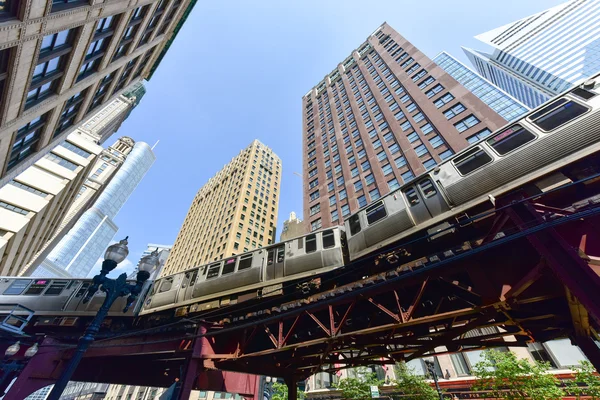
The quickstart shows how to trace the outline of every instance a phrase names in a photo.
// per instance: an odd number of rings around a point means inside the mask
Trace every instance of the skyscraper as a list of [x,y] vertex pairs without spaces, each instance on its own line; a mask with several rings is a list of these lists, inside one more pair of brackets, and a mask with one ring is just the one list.
[[[95,164],[90,170],[88,175],[79,189],[77,195],[53,236],[49,239],[41,250],[36,254],[22,271],[20,275],[25,276],[50,277],[68,277],[72,276],[61,265],[48,262],[41,268],[40,265],[82,216],[93,204],[125,161],[134,146],[134,141],[127,137],[120,137],[113,145],[102,151]],[[95,135],[85,133],[85,131],[78,129],[85,138],[96,139]]]
[[512,121],[517,119],[528,112],[529,108],[513,97],[466,66],[446,52],[442,52],[432,59],[437,64],[446,72],[462,85],[474,94],[507,121]]
[[309,230],[341,224],[344,218],[370,202],[396,189],[468,145],[472,138],[483,136],[505,124],[506,120],[459,83],[384,22],[364,43],[303,97],[304,210],[305,222]]
[[62,142],[81,121],[128,89],[131,85],[151,76],[197,0],[163,0],[102,2],[53,0],[11,0],[2,2],[0,13],[2,21],[2,34],[0,38],[0,137],[0,179],[10,180],[21,172],[20,165],[26,163],[32,164]]
[[600,0],[572,0],[552,8],[476,36],[482,42],[495,48],[492,54],[466,48],[462,48],[479,73],[530,107],[535,107],[570,87],[575,83],[600,71]]
[[70,230],[39,266],[49,271],[57,269],[63,269],[70,275],[74,277],[85,277],[103,253],[118,229],[113,220],[123,205],[140,182],[155,160],[154,154],[149,145],[143,142],[137,142],[122,165],[93,205],[81,216]]
[[161,275],[168,275],[215,260],[261,247],[275,242],[281,172],[281,162],[278,156],[269,148],[255,139],[247,148],[243,150],[218,172],[198,191],[186,216]]

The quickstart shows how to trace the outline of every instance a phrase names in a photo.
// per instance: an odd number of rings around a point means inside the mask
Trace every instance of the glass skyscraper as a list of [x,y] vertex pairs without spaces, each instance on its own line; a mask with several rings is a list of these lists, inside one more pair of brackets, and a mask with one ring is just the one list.
[[436,63],[451,76],[484,102],[491,108],[508,121],[512,121],[519,118],[529,111],[528,107],[498,87],[471,70],[459,61],[446,52],[442,52],[432,59]]
[[533,108],[578,82],[600,71],[600,0],[573,0],[558,6],[476,36],[482,42],[495,48],[492,54],[470,49],[463,48],[467,56],[481,75],[488,79],[528,106]]
[[50,271],[60,268],[64,270],[73,277],[86,277],[96,262],[100,258],[118,229],[113,220],[126,201],[155,161],[155,156],[149,145],[143,142],[137,142],[121,167],[90,209],[88,209],[42,263],[33,276],[46,276]]

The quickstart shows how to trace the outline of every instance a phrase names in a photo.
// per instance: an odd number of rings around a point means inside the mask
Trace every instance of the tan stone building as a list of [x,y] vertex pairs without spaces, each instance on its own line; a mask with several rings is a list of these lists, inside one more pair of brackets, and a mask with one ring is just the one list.
[[288,220],[284,220],[282,230],[280,237],[280,241],[284,241],[295,238],[301,236],[305,234],[305,228],[302,220],[297,217],[296,213],[292,211]]
[[275,242],[281,172],[281,162],[278,156],[269,148],[255,139],[247,148],[243,150],[226,165],[200,189],[192,203],[161,275],[168,275],[232,255],[241,253],[267,245]]
[[51,148],[63,141],[74,127],[104,104],[116,98],[134,84],[151,75],[196,1],[192,0],[138,0],[118,1],[96,0],[10,0],[3,3],[0,12],[0,180],[10,180],[20,173],[22,164],[40,159]]
[[63,143],[57,146],[0,189],[0,276],[18,276],[29,261],[55,233],[77,195],[84,181],[92,168],[97,157],[103,151],[102,147],[72,132]]

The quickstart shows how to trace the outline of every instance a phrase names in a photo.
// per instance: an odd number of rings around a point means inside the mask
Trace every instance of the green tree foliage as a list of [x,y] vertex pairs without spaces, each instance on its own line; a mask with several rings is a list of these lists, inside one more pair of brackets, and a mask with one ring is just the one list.
[[423,376],[415,374],[413,370],[404,363],[398,363],[394,368],[396,379],[392,382],[403,395],[412,400],[438,400],[439,398],[435,389],[433,389]]
[[566,382],[566,387],[569,394],[574,395],[578,399],[584,398],[589,399],[596,400],[600,399],[600,377],[595,373],[595,369],[589,361],[582,361],[582,365],[575,369],[576,373],[574,379]]
[[[288,400],[288,390],[287,385],[277,382],[272,384],[272,393],[271,400]],[[298,400],[302,400],[305,399],[305,393],[301,390],[297,390],[297,396]]]
[[366,368],[359,368],[357,370],[359,378],[343,378],[336,384],[336,388],[342,392],[342,399],[363,400],[371,399],[370,386],[380,386],[384,382],[378,379],[376,373],[367,372]]
[[485,390],[490,391],[489,397],[511,400],[546,400],[561,399],[565,394],[562,388],[560,388],[558,379],[551,374],[547,373],[550,368],[550,364],[537,362],[533,364],[524,359],[518,359],[513,352],[501,352],[493,350],[483,352],[483,360],[476,364],[472,372],[478,379],[472,389],[477,390]]

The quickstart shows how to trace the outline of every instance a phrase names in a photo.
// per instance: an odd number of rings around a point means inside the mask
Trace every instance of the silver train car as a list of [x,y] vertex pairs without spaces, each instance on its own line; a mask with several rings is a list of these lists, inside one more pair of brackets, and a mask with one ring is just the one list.
[[600,80],[599,76],[537,108],[521,119],[507,125],[453,156],[428,173],[404,185],[400,189],[361,209],[344,221],[351,261],[357,259],[412,234],[427,229],[430,235],[448,226],[452,218],[508,192],[600,150]]
[[280,293],[284,282],[305,278],[344,266],[348,262],[345,234],[343,226],[323,230],[221,260],[158,279],[154,284],[152,291],[146,300],[140,313],[142,315],[176,307],[188,307],[190,312],[195,312],[258,297],[263,297]]
[[[105,294],[99,290],[89,302],[84,304],[82,300],[92,283],[91,279],[22,278],[12,277],[1,277],[0,282],[0,315],[5,317],[1,323],[18,327],[22,319],[16,317],[26,318],[29,309],[37,316],[34,322],[35,326],[71,326],[77,324],[80,317],[94,317],[104,301]],[[147,281],[139,297],[131,306],[127,312],[123,313],[127,298],[118,298],[108,314],[114,317],[133,316],[138,313],[151,283]],[[135,284],[135,280],[128,283]]]

